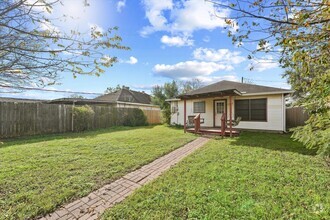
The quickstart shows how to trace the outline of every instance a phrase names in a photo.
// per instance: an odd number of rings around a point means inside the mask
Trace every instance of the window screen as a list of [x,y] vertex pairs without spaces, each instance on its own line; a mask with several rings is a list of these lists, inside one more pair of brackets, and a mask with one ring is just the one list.
[[240,117],[242,117],[242,121],[267,121],[267,99],[265,98],[263,99],[253,99],[239,100],[235,100],[235,118]]
[[200,101],[202,102],[194,102],[193,105],[193,112],[196,113],[205,113],[205,101]]
[[250,100],[251,114],[251,121],[266,121],[267,119],[267,99],[252,99]]

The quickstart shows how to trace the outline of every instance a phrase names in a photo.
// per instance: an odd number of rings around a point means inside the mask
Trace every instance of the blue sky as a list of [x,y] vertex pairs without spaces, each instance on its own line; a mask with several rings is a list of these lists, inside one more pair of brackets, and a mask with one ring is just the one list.
[[[78,28],[84,30],[93,25],[103,29],[114,26],[119,26],[119,34],[123,39],[122,44],[132,49],[128,51],[103,51],[111,56],[117,56],[120,61],[111,68],[107,69],[105,73],[99,77],[93,76],[78,76],[75,80],[71,73],[62,73],[58,85],[47,87],[53,89],[102,93],[107,87],[119,84],[128,86],[132,89],[149,92],[154,85],[161,85],[172,80],[187,80],[197,78],[207,84],[223,80],[239,81],[243,77],[253,79],[256,84],[266,85],[284,88],[290,88],[281,76],[284,70],[278,67],[276,63],[270,61],[272,55],[259,54],[257,60],[252,61],[253,71],[248,70],[252,62],[246,58],[249,53],[244,49],[232,44],[224,28],[226,25],[223,19],[216,17],[215,13],[221,17],[230,16],[230,11],[219,9],[215,11],[210,3],[200,0],[184,0],[180,1],[168,0],[89,0],[90,6],[86,8],[81,7],[82,0],[65,0],[64,7],[54,8],[53,14],[69,14],[76,19],[64,23],[59,28],[65,29]],[[17,97],[51,99],[70,96],[70,94],[30,91],[11,95]],[[256,44],[244,45],[244,47],[253,49],[258,48]],[[95,96],[84,96],[90,98]]]

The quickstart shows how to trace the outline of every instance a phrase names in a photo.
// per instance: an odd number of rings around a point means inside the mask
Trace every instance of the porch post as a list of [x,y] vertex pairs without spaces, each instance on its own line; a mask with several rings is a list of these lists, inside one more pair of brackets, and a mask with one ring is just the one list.
[[230,110],[230,137],[232,137],[232,96],[229,96],[229,100]]
[[184,99],[184,133],[186,133],[186,99]]

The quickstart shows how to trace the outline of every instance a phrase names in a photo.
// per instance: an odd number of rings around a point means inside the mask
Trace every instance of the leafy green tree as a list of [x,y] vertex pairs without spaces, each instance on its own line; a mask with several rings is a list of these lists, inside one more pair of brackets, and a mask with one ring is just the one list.
[[125,86],[122,86],[119,84],[118,83],[116,87],[107,87],[107,88],[104,93],[107,94],[115,92],[121,90],[119,89],[123,89],[121,88]]
[[164,86],[161,86],[157,85],[152,88],[152,103],[156,105],[159,105],[161,109],[165,109],[164,108],[166,104],[166,101],[165,101],[167,98],[164,93]]
[[164,121],[166,124],[170,124],[171,112],[170,103],[165,100],[168,99],[174,98],[181,94],[200,88],[202,85],[201,81],[197,79],[192,79],[194,80],[186,81],[180,81],[178,82],[173,80],[172,82],[168,83],[166,83],[162,86],[156,85],[158,86],[153,87],[152,92],[153,97],[152,100],[153,104],[158,105],[159,105],[162,110],[163,117]]
[[183,81],[179,82],[180,95],[181,94],[183,94],[193,90],[195,90],[202,87],[203,85],[202,81],[198,79],[193,79],[189,81]]
[[155,86],[152,90],[153,99],[152,97],[152,103],[156,105],[159,105],[162,111],[163,120],[165,124],[170,124],[171,113],[170,104],[165,100],[168,99],[173,98],[179,95],[179,88],[177,82],[173,80],[172,82],[168,83],[166,83],[162,86]]
[[[80,74],[99,75],[105,72],[105,68],[110,67],[117,61],[116,57],[109,54],[110,49],[126,50],[130,48],[121,45],[121,37],[116,34],[118,28],[114,27],[106,30],[102,30],[96,26],[91,27],[87,33],[82,33],[77,30],[72,30],[66,31],[62,27],[71,16],[69,15],[52,15],[53,8],[64,6],[69,2],[62,0],[0,0],[0,85],[13,86],[18,86],[34,84],[41,86],[53,84],[58,80],[58,74],[64,72],[71,73],[75,77]],[[80,2],[84,7],[88,7],[89,3],[85,0]]]
[[75,94],[70,95],[68,98],[73,98],[80,99],[84,99],[85,97],[81,95]]
[[231,11],[231,17],[225,20],[227,24],[232,27],[228,30],[228,35],[231,37],[234,44],[244,47],[245,43],[256,42],[258,45],[256,49],[252,50],[248,58],[253,59],[261,53],[266,53],[277,61],[286,71],[284,75],[295,91],[295,95],[299,100],[296,105],[303,106],[310,116],[305,126],[299,127],[294,130],[293,138],[304,143],[309,148],[313,148],[318,149],[318,154],[330,155],[330,62],[330,5],[328,0],[312,0],[308,1],[304,0],[275,0],[271,1],[265,0],[230,0],[225,3],[218,1],[208,1],[213,3],[215,8],[225,8]]

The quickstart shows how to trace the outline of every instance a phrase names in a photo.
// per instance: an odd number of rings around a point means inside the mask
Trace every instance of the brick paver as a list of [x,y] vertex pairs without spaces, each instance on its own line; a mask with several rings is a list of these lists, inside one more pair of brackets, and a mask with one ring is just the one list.
[[202,146],[209,140],[203,137],[199,137],[199,138],[172,152],[164,156],[159,158],[137,170],[132,172],[113,182],[91,193],[87,196],[68,204],[52,213],[42,218],[42,220],[59,219],[81,219],[79,220],[88,219],[96,219],[107,209],[122,201],[131,194],[138,188],[153,180],[159,176],[165,171]]

